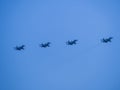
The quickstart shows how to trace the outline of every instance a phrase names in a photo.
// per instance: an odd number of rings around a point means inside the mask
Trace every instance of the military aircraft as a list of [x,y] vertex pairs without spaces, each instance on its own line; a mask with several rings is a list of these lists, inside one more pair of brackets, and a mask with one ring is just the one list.
[[114,37],[110,37],[108,38],[104,38],[101,40],[104,44],[105,43],[111,42],[111,41],[113,38]]
[[77,44],[75,43],[79,40],[75,40],[69,41],[69,40],[65,43],[68,45],[72,45]]
[[44,48],[49,47],[50,47],[50,44],[52,43],[48,42],[46,43],[42,44],[44,43],[40,44],[40,47]]
[[19,50],[24,50],[25,45],[20,45],[22,46],[17,46],[16,45],[15,50],[21,51]]

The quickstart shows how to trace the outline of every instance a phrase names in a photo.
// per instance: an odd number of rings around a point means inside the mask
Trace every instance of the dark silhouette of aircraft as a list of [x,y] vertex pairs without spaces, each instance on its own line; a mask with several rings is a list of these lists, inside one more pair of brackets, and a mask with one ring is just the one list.
[[17,46],[16,45],[15,50],[21,51],[22,50],[24,50],[25,45],[20,45],[22,46]]
[[111,42],[111,41],[113,38],[114,37],[110,37],[108,38],[104,38],[101,40],[104,44],[105,43]]
[[75,43],[79,40],[75,40],[69,41],[69,40],[65,43],[68,45],[74,45],[78,43]]
[[50,44],[52,43],[48,42],[46,43],[42,44],[44,43],[40,44],[40,47],[44,48],[49,47],[50,47]]

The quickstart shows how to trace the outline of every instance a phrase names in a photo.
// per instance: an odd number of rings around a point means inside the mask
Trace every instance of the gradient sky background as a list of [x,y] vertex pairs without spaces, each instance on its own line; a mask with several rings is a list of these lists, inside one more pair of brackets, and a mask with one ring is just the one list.
[[[0,90],[120,90],[120,0],[0,0],[0,42],[1,40],[0,48],[1,46],[0,53]],[[104,37],[108,37],[113,36],[114,38],[112,43],[104,44],[100,43],[100,39]],[[52,42],[51,47],[46,49],[38,47],[39,43],[46,42],[48,41]],[[77,38],[79,41],[77,45],[73,46],[68,46],[64,43],[68,40],[72,40]],[[23,44],[27,45],[24,51],[16,51],[12,48],[17,45],[21,45]]]

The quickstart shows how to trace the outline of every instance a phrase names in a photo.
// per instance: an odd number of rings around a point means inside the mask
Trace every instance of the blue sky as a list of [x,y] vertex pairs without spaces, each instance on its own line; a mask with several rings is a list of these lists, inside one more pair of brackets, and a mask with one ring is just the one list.
[[[1,47],[0,54],[0,90],[60,90],[120,90],[120,53],[120,24],[119,26],[120,20],[120,0],[0,0],[0,38],[1,42],[0,47]],[[113,43],[103,44],[99,40],[104,37],[108,37],[113,36],[114,38],[112,42]],[[79,39],[78,44],[74,46],[68,46],[64,43],[68,40],[72,40],[74,39]],[[52,43],[50,48],[43,49],[38,46],[41,42],[46,42],[49,41]],[[17,45],[21,45],[23,44],[27,45],[24,51],[16,51],[12,48]]]

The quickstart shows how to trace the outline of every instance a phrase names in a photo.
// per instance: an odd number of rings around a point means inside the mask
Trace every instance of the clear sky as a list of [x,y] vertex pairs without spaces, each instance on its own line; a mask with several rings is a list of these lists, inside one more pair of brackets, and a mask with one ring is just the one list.
[[[120,0],[0,0],[0,42],[1,40],[0,47],[1,47],[0,52],[0,90],[120,90]],[[113,38],[112,43],[104,44],[100,42],[100,39],[104,37],[105,38],[113,35],[114,39]],[[68,46],[64,43],[68,40],[72,40],[74,39],[79,39],[78,44],[73,46]],[[43,42],[47,42],[49,41],[52,43],[50,48],[40,48],[38,45]],[[21,45],[26,44],[25,50],[21,51],[16,51],[12,48],[17,45]]]

